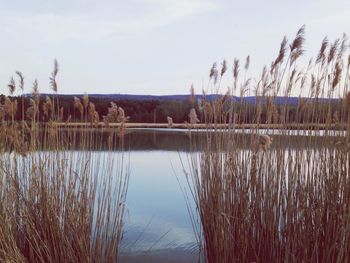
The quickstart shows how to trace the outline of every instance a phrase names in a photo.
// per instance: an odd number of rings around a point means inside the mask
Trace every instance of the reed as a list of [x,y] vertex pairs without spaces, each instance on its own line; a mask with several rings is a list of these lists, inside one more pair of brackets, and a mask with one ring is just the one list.
[[[191,169],[187,175],[197,209],[201,224],[199,231],[195,231],[203,251],[205,261],[211,263],[224,262],[350,262],[350,213],[349,130],[350,126],[349,111],[349,60],[346,54],[347,40],[345,36],[331,44],[324,38],[316,61],[310,63],[304,68],[297,64],[303,52],[303,45],[305,38],[305,29],[303,25],[288,46],[287,38],[283,39],[277,58],[271,63],[271,67],[263,69],[260,79],[250,82],[247,87],[245,76],[243,83],[239,83],[239,62],[235,59],[233,66],[233,85],[229,94],[239,87],[248,88],[256,93],[256,103],[253,107],[247,104],[234,105],[227,94],[214,101],[205,101],[202,109],[203,121],[207,128],[203,151],[192,153],[189,158]],[[324,137],[322,145],[315,145],[311,138],[296,145],[291,131],[282,126],[290,122],[293,116],[298,116],[294,128],[298,131],[305,130]],[[247,114],[253,115],[255,127],[252,134],[248,133],[244,136],[235,132],[236,128],[243,124]],[[298,107],[292,111],[288,102],[290,95],[300,91]],[[215,79],[217,70],[215,63],[210,72],[212,90],[218,90],[220,85]],[[279,125],[282,129],[283,136],[270,136],[272,125]],[[345,127],[344,136],[337,136],[333,127]],[[284,96],[285,102],[276,103],[276,96]],[[192,146],[203,142],[195,140],[192,136]],[[309,94],[308,98],[301,98],[301,92]],[[332,98],[340,98],[339,103],[332,103]],[[322,133],[316,126],[323,122]],[[258,127],[268,127],[263,131]],[[320,98],[325,95],[327,99]]]
[[[103,136],[99,133],[91,133],[87,128],[67,130],[57,125],[62,119],[63,108],[59,108],[59,102],[56,97],[47,96],[44,102],[40,102],[38,84],[35,80],[33,87],[33,95],[26,113],[30,121],[15,122],[14,117],[17,107],[17,102],[6,96],[4,105],[0,106],[1,115],[0,142],[0,194],[1,198],[0,209],[0,262],[118,262],[119,248],[122,237],[126,197],[128,185],[129,172],[122,151],[114,152],[123,149],[122,140],[117,131],[106,128],[103,132],[108,134],[108,150],[95,153],[102,144]],[[89,121],[93,124],[100,120],[93,104],[88,102],[88,97],[84,96],[83,103],[77,98],[72,102],[81,112],[81,118]],[[55,66],[50,80],[53,91],[57,93],[57,84],[58,64],[55,60]],[[39,106],[43,108],[45,123],[39,122]],[[10,94],[15,91],[16,84],[12,78],[9,85]],[[20,85],[22,92],[24,84],[22,73]]]

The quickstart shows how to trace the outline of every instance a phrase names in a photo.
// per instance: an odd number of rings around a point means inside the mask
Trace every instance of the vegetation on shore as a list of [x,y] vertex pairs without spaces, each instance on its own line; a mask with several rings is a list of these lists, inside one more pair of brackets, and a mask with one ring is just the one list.
[[[63,131],[57,124],[62,118],[62,104],[56,95],[57,91],[56,76],[58,72],[58,65],[56,61],[54,70],[50,79],[54,95],[41,102],[37,82],[34,83],[33,96],[30,100],[30,106],[26,108],[10,97],[5,97],[0,109],[1,116],[0,133],[0,194],[1,198],[0,209],[0,261],[17,263],[30,262],[117,262],[123,227],[126,195],[128,186],[129,172],[122,153],[116,154],[114,148],[123,149],[123,126],[118,130],[105,128],[108,135],[108,147],[100,154],[96,155],[91,149],[99,149],[102,138],[99,133],[90,133],[87,129]],[[81,105],[81,119],[95,121],[97,116],[94,106],[85,96],[83,102],[76,101],[76,106]],[[107,117],[110,122],[125,122],[120,110],[112,105],[110,113]],[[24,92],[24,79],[21,73],[17,72],[19,89]],[[9,85],[10,95],[16,88],[16,82],[12,79]],[[22,120],[16,120],[15,115],[21,111]],[[42,116],[48,121],[44,123],[38,123]],[[26,111],[27,119],[23,118]]]
[[[284,37],[277,57],[270,66],[263,69],[260,79],[253,84],[246,76],[249,66],[249,56],[243,68],[243,78],[240,78],[239,60],[235,60],[233,66],[233,85],[226,94],[216,101],[204,101],[203,111],[205,123],[208,129],[203,151],[191,153],[190,158],[191,168],[187,175],[201,223],[195,230],[207,263],[224,262],[350,262],[350,188],[349,155],[350,105],[349,80],[350,58],[346,36],[331,42],[325,37],[315,60],[311,60],[305,69],[297,64],[303,52],[305,28],[301,27],[290,43]],[[312,129],[301,124],[303,119],[309,119],[313,123],[324,123],[325,130],[331,130],[334,125],[345,125],[346,132],[345,136],[329,136],[326,132],[322,138],[322,145],[316,146],[312,140],[301,141],[294,143],[286,127],[285,133],[286,137],[282,140],[259,133],[260,124],[277,124],[282,126],[295,121],[296,129]],[[257,100],[251,117],[256,125],[253,135],[243,137],[234,131],[246,111],[245,104],[238,108],[227,99],[237,90],[244,95],[248,88],[255,92]],[[292,93],[306,90],[311,100],[316,101],[321,97],[327,97],[330,102],[322,105],[301,99],[293,114],[288,103],[279,106],[275,105],[273,99],[277,96],[290,97]],[[220,71],[215,63],[210,71],[210,90],[216,92],[220,90],[220,80],[227,70],[227,64],[225,60]],[[195,149],[204,142],[193,138],[191,143]],[[332,99],[337,97],[341,99],[338,106],[331,103]],[[214,127],[218,132],[211,132]]]
[[[328,103],[332,104],[331,111],[333,123],[337,123],[336,117],[339,113],[342,107],[343,99],[339,98],[330,99],[324,98],[290,97],[279,96],[275,98],[271,95],[252,97],[234,98],[232,103],[236,111],[237,122],[241,124],[252,124],[256,123],[255,116],[257,109],[257,104],[261,105],[260,123],[266,124],[270,123],[268,113],[269,107],[273,104],[275,108],[275,119],[277,113],[281,114],[284,105],[289,103],[288,112],[289,117],[288,119],[289,123],[299,123],[306,124],[311,123],[318,124],[326,122],[326,117],[323,113],[328,110]],[[182,124],[189,121],[188,114],[194,106],[201,124],[205,122],[202,102],[209,100],[214,100],[221,97],[216,94],[215,96],[197,95],[195,99],[196,103],[193,106],[188,95],[186,99],[154,99],[150,100],[146,99],[116,99],[111,101],[124,109],[132,123],[167,123],[167,117],[172,117],[173,123]],[[45,114],[43,106],[47,98],[53,101],[54,97],[59,101],[62,108],[61,117],[61,121],[73,123],[81,122],[81,115],[78,108],[74,107],[74,96],[82,100],[84,95],[58,95],[47,94],[39,96],[38,106],[39,118],[37,122],[44,123],[50,120]],[[15,112],[14,119],[19,121],[23,119],[22,112],[25,120],[29,121],[31,116],[27,114],[27,110],[31,107],[31,101],[33,95],[28,95],[24,96],[8,96],[13,101],[17,101],[18,110],[24,108],[24,111],[20,110]],[[88,100],[94,104],[96,112],[101,116],[107,115],[111,100],[105,96],[91,95]],[[300,109],[316,107],[321,111],[314,112],[314,116],[307,114],[301,114]],[[6,101],[6,95],[0,95],[0,104],[4,105]],[[225,104],[231,104],[228,99]],[[277,120],[273,122],[278,124]]]

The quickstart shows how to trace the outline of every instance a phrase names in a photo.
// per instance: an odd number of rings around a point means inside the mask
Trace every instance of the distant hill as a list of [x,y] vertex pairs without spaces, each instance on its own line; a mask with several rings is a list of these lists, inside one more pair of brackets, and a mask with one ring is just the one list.
[[[190,96],[189,94],[183,95],[184,94],[168,95],[144,95],[122,94],[88,94],[89,98],[100,99],[104,99],[102,100],[108,99],[114,101],[123,100],[144,101],[160,100],[161,101],[172,101],[177,100],[179,101],[188,100]],[[63,97],[81,97],[85,95],[83,94],[58,94],[58,96]],[[208,95],[205,97],[209,100],[216,99],[214,98],[218,98],[222,95]],[[195,95],[196,99],[203,99],[203,95]],[[41,96],[51,95],[50,96],[53,94],[41,94]],[[27,94],[27,96],[32,96],[29,94]]]
[[[189,100],[190,96],[189,94],[160,95],[144,95],[122,94],[88,94],[89,98],[98,100],[99,99],[103,100],[118,101],[122,100],[141,101],[184,101]],[[289,97],[277,96],[275,99],[275,104],[279,105],[287,103],[291,105],[297,105],[298,103],[299,97]],[[234,102],[239,102],[242,100],[243,103],[255,104],[257,97],[254,96],[248,96],[241,98],[234,95],[232,98]],[[79,97],[85,96],[83,94],[58,94],[59,97],[69,98],[69,97],[73,98],[74,96]],[[214,94],[206,95],[205,99],[210,101],[215,99],[219,99],[222,95]],[[203,100],[204,96],[202,95],[195,95],[195,100]],[[327,102],[330,100],[326,98],[319,98],[318,101],[321,102]],[[315,100],[317,99],[306,98],[308,97],[302,97],[302,99],[308,100]],[[41,94],[41,96],[51,95],[53,94]],[[265,98],[258,97],[259,99],[268,100]],[[332,99],[332,101],[336,101],[340,99]],[[31,96],[30,94],[26,94],[26,96]]]

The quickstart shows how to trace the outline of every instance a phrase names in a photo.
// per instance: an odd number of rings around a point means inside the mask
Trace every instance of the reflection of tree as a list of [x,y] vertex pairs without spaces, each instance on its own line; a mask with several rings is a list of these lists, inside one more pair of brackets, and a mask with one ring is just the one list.
[[[203,151],[207,146],[206,136],[204,132],[192,132],[191,135],[192,141],[190,141],[188,130],[179,131],[173,130],[141,129],[127,129],[124,138],[124,150],[145,151],[155,150],[172,151],[183,151],[187,152],[192,151]],[[281,135],[277,136],[272,136],[272,143],[270,149],[274,150],[293,149],[297,147],[307,147],[310,145],[316,148],[323,147],[323,140],[322,136],[290,136]],[[250,134],[238,134],[234,134],[234,144],[227,144],[238,149],[245,150],[253,150],[257,141],[256,135]],[[90,131],[89,137],[93,138],[101,143],[96,144],[95,148],[90,150],[104,150],[108,149],[108,132],[94,131]],[[81,132],[74,135],[74,140],[70,136],[71,132],[67,131],[67,135],[62,131],[61,137],[72,141],[71,150],[79,150],[79,144],[75,145],[73,141],[80,141]],[[334,144],[339,141],[339,137],[334,137]],[[116,136],[115,140],[119,140],[119,136]],[[43,138],[46,136],[40,136]]]

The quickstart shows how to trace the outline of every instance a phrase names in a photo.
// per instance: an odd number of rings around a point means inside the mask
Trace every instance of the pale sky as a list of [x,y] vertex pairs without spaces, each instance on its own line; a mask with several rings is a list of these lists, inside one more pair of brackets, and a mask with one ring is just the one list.
[[[244,1],[226,0],[71,0],[0,0],[0,93],[7,93],[7,83],[16,70],[22,71],[25,77],[26,91],[29,92],[33,81],[37,77],[41,92],[50,92],[49,77],[55,57],[61,66],[58,79],[59,93],[117,93],[140,94],[187,94],[192,83],[199,92],[202,88],[202,83],[207,83],[209,70],[213,62],[220,64],[223,59],[227,59],[230,69],[234,58],[244,60],[248,53],[251,57],[250,75],[256,76],[264,64],[269,65],[277,55],[280,43],[285,34],[291,41],[301,25],[306,24],[306,57],[315,56],[318,50],[323,37],[327,35],[331,41],[345,33],[350,33],[350,0],[293,0],[248,0]],[[231,73],[228,73],[223,83],[231,83]]]

